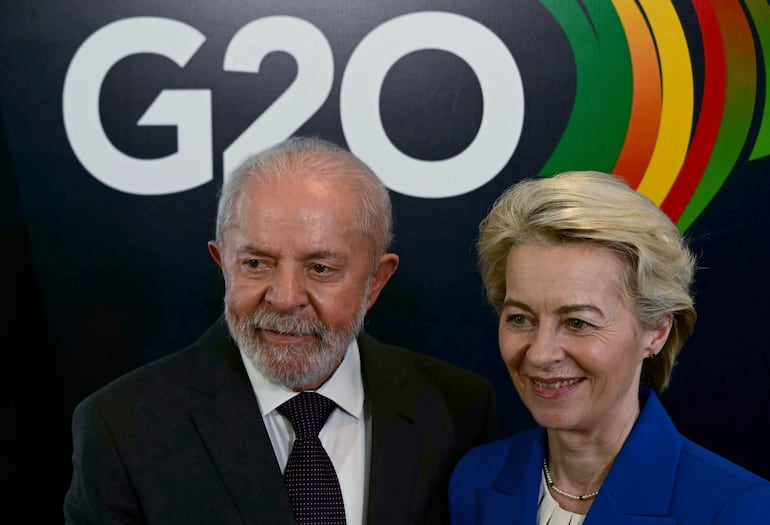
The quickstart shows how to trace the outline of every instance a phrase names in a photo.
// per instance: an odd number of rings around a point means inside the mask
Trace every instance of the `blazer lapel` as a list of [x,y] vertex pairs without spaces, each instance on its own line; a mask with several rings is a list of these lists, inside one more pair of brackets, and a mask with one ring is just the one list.
[[277,462],[256,400],[238,350],[230,338],[225,324],[220,320],[219,324],[205,335],[198,344],[201,348],[200,359],[191,374],[190,385],[201,401],[191,410],[191,416],[203,442],[245,523],[254,524],[264,523],[294,525],[294,519],[280,468]]
[[492,490],[482,493],[480,505],[481,519],[478,525],[503,523],[518,524],[530,524],[536,521],[541,467],[544,455],[544,446],[545,432],[541,427],[537,427],[518,440],[515,446],[510,447],[499,475],[492,485]]
[[633,525],[661,525],[676,524],[676,519],[668,517],[682,446],[682,438],[669,419],[655,394],[645,389],[642,394],[643,409],[631,433],[622,448],[600,490],[600,494],[592,505],[583,525],[610,523]]

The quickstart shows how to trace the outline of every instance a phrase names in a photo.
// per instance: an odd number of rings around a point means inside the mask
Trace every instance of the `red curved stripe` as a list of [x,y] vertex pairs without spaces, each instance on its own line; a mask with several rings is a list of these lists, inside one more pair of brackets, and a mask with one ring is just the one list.
[[704,59],[704,80],[703,95],[697,124],[680,173],[660,206],[663,211],[675,222],[679,219],[696,189],[711,156],[716,140],[724,111],[726,91],[726,61],[717,12],[710,2],[697,2],[693,4],[700,25],[703,43]]

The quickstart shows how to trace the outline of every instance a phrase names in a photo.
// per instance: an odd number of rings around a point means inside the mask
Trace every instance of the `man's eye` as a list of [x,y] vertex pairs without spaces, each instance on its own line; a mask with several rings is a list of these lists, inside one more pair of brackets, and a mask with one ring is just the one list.
[[251,268],[258,268],[263,265],[263,262],[259,259],[248,259],[245,264]]
[[580,319],[578,319],[572,318],[567,321],[570,328],[577,329],[584,329],[586,328],[590,325],[584,321]]
[[325,265],[318,263],[314,264],[313,264],[311,268],[314,273],[319,274],[324,274],[329,272],[329,267]]

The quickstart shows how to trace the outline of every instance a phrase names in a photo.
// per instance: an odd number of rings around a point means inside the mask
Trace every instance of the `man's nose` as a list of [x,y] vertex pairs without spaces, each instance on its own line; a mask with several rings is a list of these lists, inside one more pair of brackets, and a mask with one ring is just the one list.
[[278,311],[293,311],[306,305],[308,301],[305,285],[304,273],[301,268],[295,268],[290,266],[278,265],[274,271],[269,285],[265,295],[265,301]]

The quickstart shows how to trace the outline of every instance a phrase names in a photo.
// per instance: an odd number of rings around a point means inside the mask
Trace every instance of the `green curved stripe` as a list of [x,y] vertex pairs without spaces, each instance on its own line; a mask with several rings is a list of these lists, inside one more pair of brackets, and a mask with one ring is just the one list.
[[573,51],[577,74],[574,104],[565,129],[555,149],[541,170],[538,176],[551,176],[561,171],[587,169],[611,172],[621,151],[629,122],[633,92],[633,82],[629,48],[621,22],[611,3],[605,0],[570,1],[558,0],[540,0],[562,27]]
[[735,0],[730,2],[722,2],[716,11],[722,35],[726,62],[726,86],[724,114],[710,160],[692,197],[677,223],[677,227],[682,231],[687,230],[716,194],[734,167],[745,145],[754,113],[754,106],[757,89],[756,53],[753,37],[747,20],[739,3]]
[[756,160],[770,155],[770,4],[765,0],[745,0],[745,4],[753,20],[755,32],[758,37],[761,54],[764,60],[765,88],[764,110],[761,119],[761,123],[754,147],[749,156],[749,160]]

